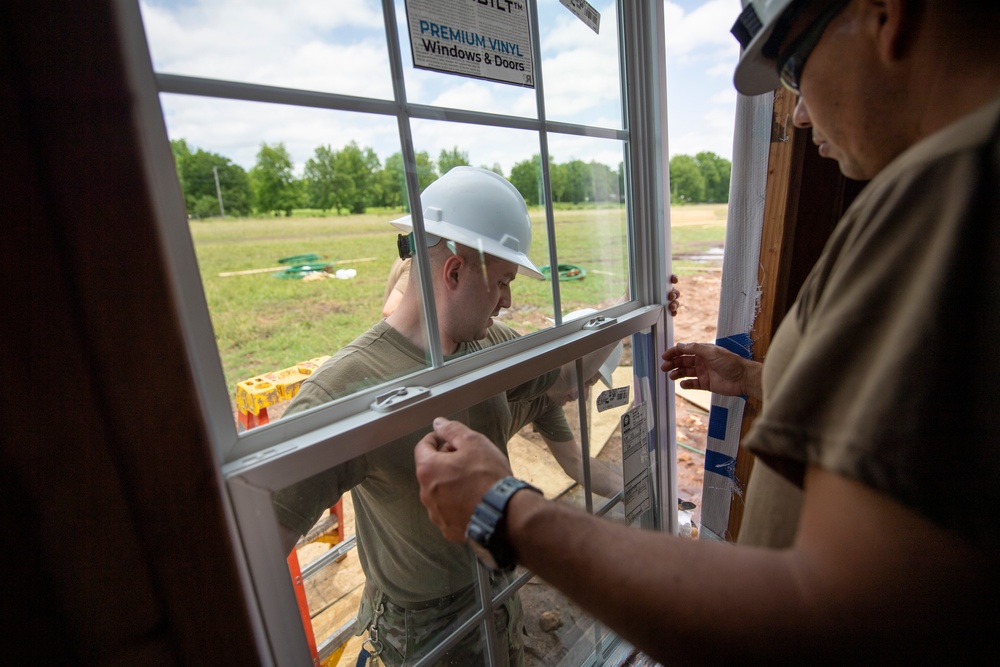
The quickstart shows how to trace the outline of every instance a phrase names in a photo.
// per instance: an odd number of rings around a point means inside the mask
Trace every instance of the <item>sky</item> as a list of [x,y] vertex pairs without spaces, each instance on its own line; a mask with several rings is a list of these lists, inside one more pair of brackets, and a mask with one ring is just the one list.
[[[381,6],[376,0],[139,0],[155,72],[177,74],[381,99],[393,98]],[[299,173],[319,145],[329,145],[336,151],[351,141],[374,149],[381,159],[400,150],[398,127],[394,117],[165,94],[160,98],[170,139],[184,138],[191,147],[221,154],[249,170],[262,142],[285,144]],[[731,77],[740,50],[729,30],[740,10],[740,0],[668,0],[664,1],[668,104],[668,139],[670,156],[710,151],[731,160],[736,96]],[[554,120],[613,128],[621,126],[614,2],[591,0],[601,17],[600,31],[595,32],[556,0],[538,1],[543,85],[546,116]],[[407,100],[411,102],[535,117],[536,94],[533,89],[413,68],[403,1],[396,1]],[[472,125],[413,120],[413,145],[436,159],[442,149],[460,148],[474,165],[499,166],[506,175],[513,164],[538,152],[537,135],[515,130],[487,130]],[[573,159],[596,160],[617,169],[622,148],[613,140],[552,136],[548,152],[558,163]]]

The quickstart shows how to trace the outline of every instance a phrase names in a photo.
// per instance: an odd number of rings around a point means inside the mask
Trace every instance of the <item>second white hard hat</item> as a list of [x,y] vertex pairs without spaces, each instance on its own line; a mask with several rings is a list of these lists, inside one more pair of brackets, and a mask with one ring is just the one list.
[[[524,199],[514,186],[502,176],[486,169],[461,165],[452,169],[425,188],[421,194],[421,203],[428,246],[434,245],[442,238],[456,242],[484,253],[516,264],[520,274],[540,279],[545,278],[527,256],[531,243],[531,225]],[[407,215],[390,222],[398,229],[405,232],[412,231],[412,217]]]
[[780,86],[776,59],[777,55],[766,48],[782,16],[796,0],[742,0],[743,10],[730,31],[740,43],[742,48],[740,58],[734,74],[734,85],[739,92],[745,95],[756,95],[772,91]]

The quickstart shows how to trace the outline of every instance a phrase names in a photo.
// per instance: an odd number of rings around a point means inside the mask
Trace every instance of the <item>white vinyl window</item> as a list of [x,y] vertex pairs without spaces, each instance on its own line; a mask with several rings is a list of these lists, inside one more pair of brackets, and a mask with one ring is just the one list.
[[[604,385],[579,382],[565,415],[583,452],[579,504],[588,511],[656,530],[675,530],[673,448],[672,393],[657,366],[671,332],[665,309],[669,252],[662,3],[451,0],[244,2],[219,0],[119,0],[139,102],[158,211],[201,403],[209,425],[246,577],[247,598],[265,657],[276,666],[323,661],[350,639],[365,577],[358,566],[354,477],[374,476],[370,463],[442,414],[476,420],[483,404],[506,395],[516,423],[518,393],[547,371],[575,367],[586,354],[622,342],[624,353],[612,384],[629,389],[628,403],[607,412],[594,404]],[[520,336],[473,354],[447,360],[441,347],[428,275],[409,283],[421,296],[425,361],[388,378],[374,378],[311,410],[285,417],[281,393],[382,319],[383,295],[398,249],[393,220],[412,214],[418,265],[428,263],[419,191],[454,163],[497,170],[523,193],[533,226],[529,257],[550,279],[517,278],[511,285],[512,304],[497,317]],[[499,70],[444,72],[414,66],[414,59],[476,39],[419,23],[422,15],[460,22],[481,6],[511,9],[526,21],[525,42],[492,45],[505,56]],[[494,585],[469,551],[457,576],[470,582],[471,605],[413,664],[430,664],[458,643],[477,636],[492,666],[498,643],[491,612],[525,589],[533,574],[520,568],[506,585]],[[626,504],[626,483],[610,489],[603,477],[607,460],[620,469],[621,454],[599,451],[621,433],[621,417],[630,410],[643,417],[647,503]],[[588,619],[557,658],[577,664],[605,664],[620,644],[613,634]],[[325,510],[289,557],[282,514],[318,476],[324,493],[302,502]],[[544,446],[529,423],[507,442],[515,474],[564,495],[531,458]],[[392,560],[370,544],[366,561]],[[598,313],[570,320],[567,313],[593,307]],[[336,538],[321,535],[337,515]],[[519,71],[512,55],[527,56],[528,67]],[[481,25],[506,25],[503,18],[485,17]],[[412,24],[424,35],[410,43]]]

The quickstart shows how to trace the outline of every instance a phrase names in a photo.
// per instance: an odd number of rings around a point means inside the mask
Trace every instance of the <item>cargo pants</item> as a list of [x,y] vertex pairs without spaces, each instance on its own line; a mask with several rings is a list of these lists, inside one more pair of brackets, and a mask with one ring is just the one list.
[[[358,618],[357,635],[367,632],[381,605],[381,611],[377,619],[377,636],[382,648],[377,658],[388,667],[397,667],[414,664],[447,637],[467,618],[478,609],[475,592],[471,587],[448,596],[416,605],[402,606],[391,601],[371,583],[366,583]],[[523,667],[524,640],[525,636],[524,615],[519,596],[515,593],[497,608],[493,616],[498,643],[498,664],[504,667]],[[437,667],[472,667],[485,664],[481,632],[478,625],[433,664]],[[501,588],[507,583],[504,576],[504,582],[496,582]],[[373,645],[369,642],[365,644],[371,650]]]

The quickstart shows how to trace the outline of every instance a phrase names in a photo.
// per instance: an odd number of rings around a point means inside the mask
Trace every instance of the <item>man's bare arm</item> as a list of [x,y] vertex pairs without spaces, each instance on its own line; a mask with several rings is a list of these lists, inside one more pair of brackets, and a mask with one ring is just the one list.
[[[995,560],[909,509],[855,481],[813,466],[807,471],[804,503],[797,542],[789,550],[775,551],[688,539],[624,526],[599,519],[561,503],[550,502],[533,493],[517,493],[510,502],[506,528],[519,561],[648,654],[665,664],[752,661],[940,660],[984,636],[996,616]],[[436,419],[434,431],[415,450],[422,499],[432,519],[449,539],[462,542],[471,511],[492,483],[510,473],[502,454],[484,437],[457,423]]]
[[[583,485],[583,463],[581,446],[575,440],[563,441],[555,441],[543,435],[543,439],[556,460],[565,473],[579,484]],[[616,468],[607,462],[592,458],[590,462],[591,474],[591,487],[594,492],[606,498],[613,497],[622,487],[622,477],[621,470]]]

